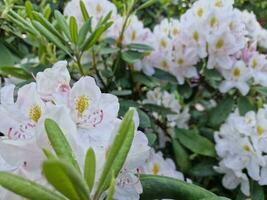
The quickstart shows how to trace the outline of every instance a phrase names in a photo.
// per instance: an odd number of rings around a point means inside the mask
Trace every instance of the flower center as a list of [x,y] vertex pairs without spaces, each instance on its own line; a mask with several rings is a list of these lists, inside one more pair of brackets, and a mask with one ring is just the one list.
[[204,9],[202,8],[198,8],[196,12],[196,13],[198,17],[202,17],[204,13]]
[[89,98],[87,96],[83,95],[81,96],[79,96],[76,101],[76,109],[80,114],[84,114],[82,113],[87,110],[90,104]]
[[251,152],[251,149],[249,145],[244,145],[243,148],[246,152]]
[[133,31],[131,35],[131,39],[132,41],[136,40],[136,31]]
[[223,7],[223,4],[221,0],[216,0],[215,5],[217,7]]
[[257,134],[258,136],[262,136],[264,132],[264,130],[261,126],[257,126]]
[[252,64],[252,68],[255,69],[256,69],[257,65],[258,64],[256,59],[253,59]]
[[224,46],[224,40],[222,38],[218,40],[216,44],[216,49],[222,49]]
[[38,122],[38,121],[40,118],[42,114],[42,111],[40,106],[39,105],[35,105],[33,106],[32,106],[29,113],[29,117],[32,121],[37,122]]
[[217,24],[217,19],[214,15],[210,20],[210,26],[213,27]]
[[193,38],[197,43],[199,40],[199,34],[196,30],[193,34]]
[[152,173],[153,171],[153,175],[157,175],[159,173],[160,169],[160,168],[159,164],[155,163],[153,166]]
[[167,46],[167,44],[166,40],[162,39],[160,43],[160,46],[164,48],[168,47]]
[[180,58],[179,58],[177,62],[179,65],[183,65],[184,63],[184,59]]
[[241,72],[239,68],[234,68],[232,73],[234,77],[235,77],[239,78],[241,74]]
[[168,64],[166,60],[162,60],[164,61],[161,61],[161,64],[164,69],[168,69]]
[[102,6],[98,3],[96,6],[96,11],[97,13],[101,13],[103,9]]
[[179,30],[175,27],[174,26],[172,33],[174,34],[172,35],[177,35],[179,32]]

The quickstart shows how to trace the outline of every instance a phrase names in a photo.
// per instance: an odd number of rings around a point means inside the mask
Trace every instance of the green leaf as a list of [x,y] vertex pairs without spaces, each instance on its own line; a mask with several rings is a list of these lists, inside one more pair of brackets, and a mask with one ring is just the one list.
[[45,122],[45,128],[50,142],[57,156],[61,159],[62,159],[71,164],[80,172],[80,169],[72,150],[70,145],[67,140],[64,134],[61,130],[60,128],[54,120],[50,119],[46,119]]
[[48,5],[47,5],[44,10],[43,13],[43,14],[46,19],[50,19],[49,18],[51,15],[52,11],[50,6]]
[[69,28],[65,18],[59,11],[55,10],[55,14],[54,12],[56,20],[56,21],[61,31],[62,32],[69,38],[67,39],[71,39],[70,36]]
[[65,162],[57,160],[48,160],[43,163],[43,173],[49,183],[52,185],[60,192],[65,196],[70,199],[75,200],[86,200],[90,199],[90,195],[87,189],[86,185],[78,172],[72,166]]
[[54,35],[54,37],[56,37],[60,42],[65,43],[65,41],[62,37],[61,35],[53,26],[44,16],[37,12],[33,12],[33,16],[35,20],[36,21],[37,21],[46,29],[48,29],[46,30],[52,34],[50,35]]
[[216,195],[198,186],[191,184],[172,178],[161,176],[143,175],[142,174],[140,178],[143,188],[143,192],[141,195],[141,199],[171,199],[192,200],[198,200],[202,198],[212,197],[216,197]]
[[89,149],[88,149],[85,160],[84,171],[84,178],[88,186],[90,192],[91,191],[92,191],[94,185],[96,170],[96,159],[94,150],[91,148]]
[[239,112],[243,117],[247,112],[254,110],[255,109],[253,105],[249,99],[248,97],[240,97],[238,102],[238,106]]
[[154,50],[151,46],[144,44],[134,43],[132,43],[126,46],[128,49],[136,51],[149,52]]
[[29,80],[33,78],[32,75],[22,68],[9,66],[3,66],[1,67],[0,68],[0,74],[4,76],[9,76],[25,80]]
[[149,128],[151,127],[151,123],[150,118],[145,112],[140,109],[137,109],[138,114],[140,119],[140,122],[139,127],[145,129],[145,128]]
[[155,3],[159,1],[160,0],[148,0],[144,3],[139,7],[138,7],[136,12],[149,7],[153,5]]
[[177,127],[175,137],[179,140],[181,144],[193,152],[202,155],[212,157],[216,157],[216,154],[214,145],[211,141],[204,137],[199,134],[197,130],[193,130],[179,129]]
[[19,61],[19,59],[13,55],[9,49],[3,44],[0,41],[0,66],[4,66],[13,65],[18,61]]
[[172,75],[166,71],[165,71],[161,69],[155,69],[155,74],[153,76],[158,79],[165,81],[170,82],[177,84],[177,79]]
[[112,24],[112,22],[108,22],[108,23],[98,26],[94,32],[93,30],[93,32],[90,36],[81,47],[83,51],[90,49],[99,39],[102,35]]
[[43,148],[42,150],[47,159],[58,159],[56,157],[50,150]]
[[158,114],[165,115],[177,114],[169,108],[167,108],[163,106],[152,104],[144,104],[143,107],[147,110],[151,111],[152,112],[157,112]]
[[65,198],[58,194],[32,181],[27,180],[21,177],[5,172],[0,172],[0,185],[8,190],[13,192],[30,200],[66,200]]
[[85,5],[83,0],[80,0],[80,7],[83,17],[84,21],[88,21],[89,19],[90,18]]
[[69,22],[69,29],[71,38],[73,43],[77,44],[78,40],[78,31],[76,19],[75,17],[71,16]]
[[129,51],[125,51],[121,53],[123,54],[121,56],[124,61],[128,63],[133,64],[140,60],[142,60],[144,58],[144,54],[137,51],[127,50]]
[[91,22],[92,18],[88,18],[90,19],[84,23],[79,32],[78,39],[78,46],[80,46],[81,47],[85,41],[86,38],[89,32],[91,32],[92,27],[91,26]]
[[189,155],[188,154],[184,148],[177,140],[173,139],[172,141],[172,145],[174,153],[176,164],[178,165],[182,172],[185,172],[190,168],[191,164],[189,159]]
[[61,49],[65,51],[65,52],[69,54],[68,48],[63,44],[62,43],[58,37],[45,28],[42,24],[37,21],[32,21],[33,26],[44,36],[50,41],[60,48]]
[[153,146],[155,143],[157,139],[157,138],[156,134],[152,133],[146,133],[147,139],[148,137],[149,146]]
[[114,177],[116,178],[121,169],[122,168],[127,156],[131,146],[134,136],[135,130],[133,118],[135,110],[133,109],[129,109],[122,121],[117,134],[108,152],[106,161],[100,178],[99,181],[98,187],[95,194],[95,199],[98,199],[103,191],[105,190],[110,182],[112,177],[112,173],[114,173]]
[[28,0],[25,2],[25,10],[27,14],[27,16],[31,19],[33,19],[33,15],[32,12],[33,8],[32,10],[32,5],[30,1]]
[[214,162],[210,162],[205,161],[198,163],[191,168],[189,172],[192,176],[201,177],[210,177],[218,174],[217,173],[213,168],[216,164]]
[[257,182],[253,181],[252,180],[250,185],[251,195],[251,200],[265,200],[265,196],[263,186],[260,186]]
[[264,96],[267,96],[267,87],[256,87],[255,90],[259,93]]
[[227,118],[232,111],[234,106],[234,101],[232,97],[228,97],[219,102],[218,104],[214,109],[213,108],[209,114],[209,119],[208,117],[209,124],[211,127],[216,128],[220,126]]
[[113,196],[115,192],[116,180],[113,175],[112,178],[109,189],[108,190],[108,194],[106,200],[113,200]]

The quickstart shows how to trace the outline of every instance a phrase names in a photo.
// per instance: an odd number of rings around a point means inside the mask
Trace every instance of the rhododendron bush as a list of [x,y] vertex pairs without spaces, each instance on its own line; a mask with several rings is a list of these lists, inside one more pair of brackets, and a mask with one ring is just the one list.
[[[265,200],[267,196],[267,41],[267,31],[264,27],[264,13],[256,8],[267,8],[264,2],[247,3],[229,0],[164,1],[152,0],[88,0],[52,1],[48,0],[36,1],[4,0],[0,5],[0,74],[1,78],[0,99],[0,200],[32,199],[37,200],[84,200],[113,199],[124,200],[147,199],[214,200],[240,199]],[[249,9],[255,7],[256,14]]]

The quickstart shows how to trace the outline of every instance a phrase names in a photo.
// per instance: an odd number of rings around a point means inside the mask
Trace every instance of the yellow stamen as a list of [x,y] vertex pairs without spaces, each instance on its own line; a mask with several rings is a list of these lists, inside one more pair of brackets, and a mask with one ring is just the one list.
[[199,34],[196,30],[193,34],[193,39],[198,42],[199,40]]
[[214,15],[210,20],[210,26],[213,27],[217,24],[217,19]]
[[246,152],[251,152],[251,149],[249,145],[244,145],[243,148]]
[[159,171],[160,171],[160,167],[159,164],[155,163],[153,166],[152,173],[153,171],[153,175],[158,175]]
[[160,41],[160,46],[164,48],[168,47],[167,46],[167,41],[163,39]]
[[239,68],[234,68],[232,74],[233,72],[233,76],[238,78],[239,76],[240,78],[241,72]]
[[223,39],[219,39],[216,44],[216,48],[218,49],[222,49],[224,46],[224,40]]
[[76,101],[76,109],[80,114],[84,114],[82,113],[87,110],[90,104],[89,98],[87,96],[83,95],[81,96],[79,96]]
[[99,3],[96,5],[96,9],[97,13],[101,13],[103,9],[101,5]]
[[252,64],[252,68],[256,69],[256,68],[258,64],[257,60],[255,59],[253,59]]
[[202,8],[198,8],[196,12],[196,13],[198,17],[202,17],[204,13],[204,9]]
[[35,122],[39,122],[38,121],[40,118],[42,114],[42,111],[40,106],[39,105],[35,105],[31,107],[29,114],[30,119]]
[[133,31],[131,35],[131,39],[132,41],[136,40],[136,34],[137,36],[136,31]]
[[262,136],[265,130],[260,126],[257,126],[257,134],[258,136]]

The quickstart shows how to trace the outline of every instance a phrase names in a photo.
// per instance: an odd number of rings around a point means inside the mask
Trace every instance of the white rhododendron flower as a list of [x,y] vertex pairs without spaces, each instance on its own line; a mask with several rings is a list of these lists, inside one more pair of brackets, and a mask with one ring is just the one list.
[[[142,102],[145,104],[153,104],[165,107],[170,109],[175,114],[168,114],[167,116],[168,124],[170,127],[187,128],[188,128],[188,122],[190,118],[189,109],[186,107],[183,108],[182,106],[176,98],[175,95],[170,93],[166,91],[161,91],[161,89],[160,88],[156,88],[152,91],[148,91],[147,94],[147,98]],[[160,119],[160,118],[159,114],[155,113],[152,114],[157,118]]]
[[[97,161],[96,180],[101,176],[102,171],[106,158],[108,152],[118,131],[121,121],[118,117],[119,104],[116,96],[109,94],[102,93],[93,78],[88,76],[83,77],[72,85],[70,83],[70,75],[67,69],[67,63],[64,61],[60,61],[51,68],[37,74],[36,83],[31,83],[19,89],[16,101],[14,101],[14,85],[7,85],[1,89],[1,101],[0,108],[3,120],[0,123],[0,130],[4,135],[0,140],[0,171],[8,171],[17,174],[46,185],[47,184],[41,173],[41,165],[45,158],[42,151],[43,148],[53,151],[46,134],[44,122],[47,118],[54,120],[62,130],[68,140],[81,167],[84,165],[84,158],[88,149],[93,148],[95,152]],[[123,167],[116,181],[115,199],[138,199],[143,190],[138,176],[141,172],[142,167],[149,164],[149,158],[151,155],[147,137],[140,131],[138,131],[139,121],[138,115],[136,112],[134,117],[135,127],[135,133],[132,145]],[[167,164],[163,168],[169,176],[178,177],[182,177],[181,173],[175,172],[175,165],[167,160]],[[170,94],[166,93],[164,99],[166,100],[165,105],[171,106],[174,109],[180,110],[180,106]],[[16,199],[17,196],[3,189],[0,198]],[[182,122],[176,115],[169,116],[170,121]]]
[[266,124],[267,120],[267,108],[266,106],[257,112],[251,111],[244,116],[240,116],[238,112],[236,112],[230,115],[227,120],[221,127],[219,131],[215,133],[216,149],[218,155],[220,159],[219,166],[214,168],[220,173],[225,174],[223,181],[224,186],[229,189],[235,189],[240,183],[242,192],[246,195],[249,195],[249,190],[248,177],[256,181],[261,185],[266,185],[266,166],[267,166],[265,153],[267,152],[266,144],[267,140],[267,128]]

